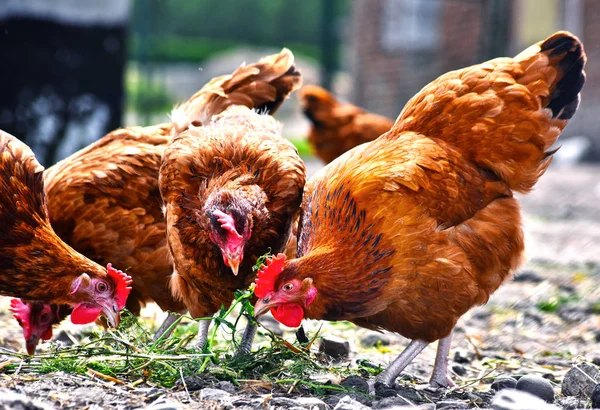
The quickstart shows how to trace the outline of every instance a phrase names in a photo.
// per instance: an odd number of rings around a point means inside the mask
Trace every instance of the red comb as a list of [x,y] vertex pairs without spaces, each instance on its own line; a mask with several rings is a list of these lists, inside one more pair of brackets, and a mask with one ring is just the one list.
[[24,331],[25,339],[29,339],[31,330],[30,325],[30,321],[31,307],[23,302],[19,299],[13,298],[10,303],[10,310],[13,314],[14,318],[19,322]]
[[132,278],[128,275],[121,271],[113,268],[110,262],[107,266],[107,270],[108,274],[116,284],[116,301],[120,310],[125,306],[127,298],[129,294],[132,289],[130,286],[132,282]]
[[275,282],[278,275],[282,272],[284,263],[286,259],[285,254],[279,253],[278,255],[269,257],[259,271],[255,282],[256,284],[254,291],[255,295],[259,298],[264,298],[270,293],[274,291]]
[[229,215],[216,209],[213,213],[217,217],[217,221],[222,225],[220,226],[230,234],[235,236],[239,239],[243,238],[236,230],[233,218]]

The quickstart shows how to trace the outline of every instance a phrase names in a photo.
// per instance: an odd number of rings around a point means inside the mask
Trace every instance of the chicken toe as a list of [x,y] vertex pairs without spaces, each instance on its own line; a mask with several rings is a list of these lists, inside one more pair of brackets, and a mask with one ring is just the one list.
[[380,382],[391,387],[398,375],[405,369],[407,365],[411,363],[422,350],[429,345],[429,343],[421,340],[412,340],[404,350],[384,371],[377,376],[375,382]]

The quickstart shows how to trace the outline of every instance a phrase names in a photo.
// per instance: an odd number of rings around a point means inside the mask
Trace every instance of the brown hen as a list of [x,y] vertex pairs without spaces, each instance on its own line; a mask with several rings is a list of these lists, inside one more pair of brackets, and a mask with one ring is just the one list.
[[333,162],[307,183],[303,200],[297,259],[285,262],[284,254],[275,258],[259,273],[255,293],[260,299],[255,308],[257,316],[269,310],[284,324],[297,326],[304,317],[328,320],[348,320],[366,328],[391,330],[413,340],[407,348],[376,380],[391,385],[399,373],[431,342],[440,340],[431,385],[447,386],[451,382],[447,376],[447,358],[452,330],[459,318],[473,306],[484,303],[520,263],[524,249],[520,210],[512,191],[528,192],[544,172],[551,160],[551,147],[578,107],[579,95],[585,80],[584,67],[586,59],[582,44],[571,33],[559,32],[512,58],[501,58],[443,75],[410,100],[390,132],[376,140],[351,150]]
[[312,85],[306,85],[299,92],[299,99],[305,115],[312,122],[312,127],[308,135],[308,140],[316,156],[327,163],[332,161],[347,151],[361,144],[372,141],[391,129],[394,121],[386,117],[368,112],[352,104],[339,102],[332,94],[320,87]]

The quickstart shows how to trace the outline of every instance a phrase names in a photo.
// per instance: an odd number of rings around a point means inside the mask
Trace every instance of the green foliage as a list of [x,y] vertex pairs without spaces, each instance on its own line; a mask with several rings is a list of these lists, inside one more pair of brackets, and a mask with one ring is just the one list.
[[176,102],[163,85],[149,82],[144,76],[133,70],[129,70],[126,80],[126,94],[131,97],[128,100],[128,109],[132,111],[151,113],[163,113],[170,112]]
[[257,260],[255,264],[252,268],[252,271],[255,272],[261,269],[261,267],[265,264],[267,259],[271,256],[271,248],[269,248],[266,254],[263,255],[257,258]]
[[568,296],[554,296],[542,301],[538,302],[537,306],[539,310],[548,313],[553,313],[557,311],[560,307],[568,303],[578,301],[580,298],[574,295]]
[[295,138],[288,138],[289,141],[295,146],[298,151],[299,155],[302,157],[309,157],[313,156],[312,148],[311,147],[307,139],[302,137],[297,137]]

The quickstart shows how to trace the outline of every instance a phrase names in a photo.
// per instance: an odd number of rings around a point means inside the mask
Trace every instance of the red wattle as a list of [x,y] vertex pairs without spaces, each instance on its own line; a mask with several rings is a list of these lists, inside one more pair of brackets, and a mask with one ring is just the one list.
[[100,315],[103,310],[99,307],[91,307],[84,304],[78,304],[73,310],[71,314],[71,321],[73,324],[80,325],[91,323],[95,321]]
[[288,327],[299,327],[304,317],[304,309],[298,304],[287,303],[278,306],[271,309],[271,312],[275,319],[284,325]]

